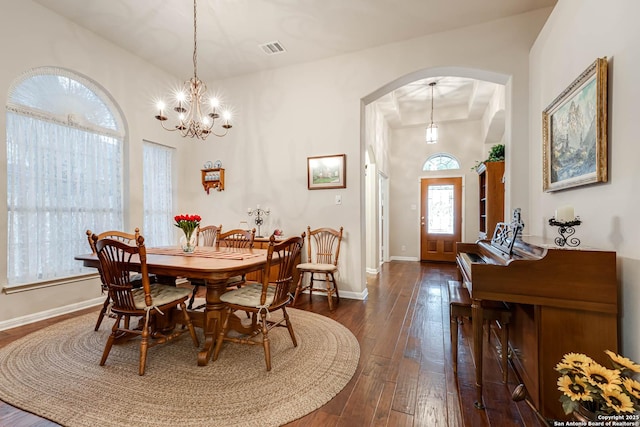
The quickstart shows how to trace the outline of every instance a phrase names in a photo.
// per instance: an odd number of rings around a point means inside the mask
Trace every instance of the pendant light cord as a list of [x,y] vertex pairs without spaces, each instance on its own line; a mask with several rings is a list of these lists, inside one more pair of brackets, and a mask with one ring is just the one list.
[[431,112],[430,119],[431,119],[430,123],[432,126],[433,122],[433,118],[434,100],[434,87],[436,83],[435,82],[431,82],[433,83],[430,83],[431,89]]

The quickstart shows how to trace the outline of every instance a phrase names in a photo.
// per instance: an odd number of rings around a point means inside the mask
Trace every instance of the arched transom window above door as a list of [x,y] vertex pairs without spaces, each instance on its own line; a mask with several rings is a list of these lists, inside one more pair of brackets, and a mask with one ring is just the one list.
[[436,153],[438,154],[431,155],[425,162],[423,166],[423,171],[449,170],[454,169],[459,169],[460,167],[459,161],[453,156],[449,154],[443,153]]

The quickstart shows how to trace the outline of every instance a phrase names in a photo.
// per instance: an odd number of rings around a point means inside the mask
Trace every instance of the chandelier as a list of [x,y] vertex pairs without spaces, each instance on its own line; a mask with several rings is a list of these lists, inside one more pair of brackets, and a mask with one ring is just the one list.
[[434,124],[433,119],[433,109],[434,87],[437,82],[432,82],[428,84],[431,86],[431,108],[430,123],[426,129],[426,144],[433,144],[437,143],[438,137],[438,127]]
[[[221,103],[216,97],[208,98],[207,85],[198,78],[197,67],[197,13],[196,0],[194,0],[194,39],[193,60],[194,76],[184,83],[183,91],[176,92],[172,110],[177,114],[177,124],[172,127],[164,126],[168,118],[165,114],[166,104],[162,101],[158,102],[157,106],[159,113],[154,117],[160,121],[163,128],[169,131],[179,131],[183,137],[189,137],[204,140],[212,134],[218,137],[224,137],[232,126],[230,122],[231,115],[229,111],[222,112],[222,124],[220,121]],[[217,133],[214,126],[218,127]]]

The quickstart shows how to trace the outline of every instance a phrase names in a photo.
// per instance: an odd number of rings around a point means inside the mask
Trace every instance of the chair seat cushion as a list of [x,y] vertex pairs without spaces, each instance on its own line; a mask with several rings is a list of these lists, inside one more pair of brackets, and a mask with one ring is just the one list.
[[[261,302],[262,284],[252,282],[240,288],[226,292],[220,296],[220,300],[226,303],[248,307],[259,307]],[[274,296],[274,289],[270,286],[267,290],[267,294],[265,303],[268,307],[273,302]]]
[[[153,284],[150,288],[150,292],[153,305],[160,306],[185,298],[190,295],[191,290],[186,288],[179,288],[174,286],[157,284]],[[142,288],[132,289],[135,307],[138,309],[143,309],[146,307],[144,290]]]
[[338,270],[336,266],[332,264],[312,263],[303,263],[298,265],[297,264],[297,269],[301,271],[303,270],[308,271],[331,272]]

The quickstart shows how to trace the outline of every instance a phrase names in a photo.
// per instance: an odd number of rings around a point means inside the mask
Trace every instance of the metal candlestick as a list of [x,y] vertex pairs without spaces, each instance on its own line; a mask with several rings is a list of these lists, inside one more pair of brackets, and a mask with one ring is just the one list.
[[564,247],[562,246],[576,247],[580,245],[580,241],[577,237],[572,237],[575,233],[574,227],[581,224],[581,220],[577,216],[574,220],[565,222],[555,221],[557,220],[553,217],[549,219],[549,225],[558,227],[559,237],[556,237],[554,241],[557,246]]
[[255,219],[254,221],[256,225],[258,228],[258,235],[255,237],[263,237],[261,234],[260,228],[263,223],[264,223],[263,216],[266,216],[270,214],[270,210],[268,207],[266,210],[262,209],[259,206],[255,209],[248,208],[247,212],[249,216],[251,216],[255,215]]

